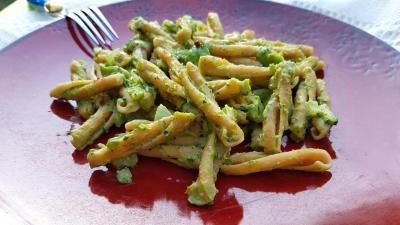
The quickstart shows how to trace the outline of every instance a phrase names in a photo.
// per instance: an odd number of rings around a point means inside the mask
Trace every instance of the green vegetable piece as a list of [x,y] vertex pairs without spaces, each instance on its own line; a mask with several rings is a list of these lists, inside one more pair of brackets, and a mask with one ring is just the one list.
[[137,164],[138,160],[137,154],[132,154],[126,157],[115,160],[112,161],[112,165],[118,170],[120,170],[127,167],[129,168],[133,168]]
[[117,179],[119,183],[124,184],[128,184],[132,183],[132,175],[130,169],[125,167],[126,168],[120,169],[122,170],[117,170]]
[[[107,145],[106,143],[107,148],[112,149],[116,147],[116,145],[117,147],[119,143],[123,141],[124,136],[117,136],[113,137],[109,139],[108,138]],[[126,135],[128,135],[127,133]]]
[[261,46],[257,51],[256,56],[256,60],[260,62],[263,66],[268,66],[271,64],[277,64],[283,61],[285,61],[284,60],[283,56],[275,52],[272,52],[268,47],[264,46]]
[[[129,95],[132,99],[133,100],[138,102],[141,108],[145,110],[146,111],[150,110],[154,105],[154,103],[156,96],[156,92],[154,86],[145,82],[141,77],[136,74],[132,72],[130,75],[129,79],[128,79],[124,82],[124,86]],[[121,100],[123,99],[119,100],[117,101],[123,101]]]
[[[251,91],[251,84],[250,79],[245,79],[241,81],[239,81],[241,96],[242,95],[246,95],[250,93]],[[233,79],[235,79],[234,77]]]
[[264,106],[259,96],[252,93],[248,95],[243,96],[239,96],[235,99],[235,103],[231,104],[233,107],[246,113],[249,120],[259,123],[260,121],[261,123],[263,119],[262,117],[262,113],[264,110]]
[[265,89],[267,88],[263,89],[257,89],[253,91],[253,94],[258,95],[260,99],[263,104],[266,105],[269,100],[271,96],[273,91],[269,89]]
[[178,27],[173,21],[169,20],[164,20],[162,24],[162,28],[166,31],[170,33],[176,33],[178,31]]
[[151,60],[151,62],[161,69],[163,72],[167,73],[169,72],[169,68],[167,64],[162,60],[157,58],[155,58]]
[[198,48],[194,48],[187,50],[176,50],[173,54],[181,63],[185,64],[189,62],[191,62],[196,65],[198,64],[199,59],[201,56],[210,55],[209,48],[210,47],[209,44],[204,44]]
[[129,29],[137,33],[141,33],[145,31],[142,30],[143,25],[145,21],[143,18],[144,17],[137,16],[139,17],[136,17],[130,21],[128,25]]
[[250,146],[253,150],[257,150],[263,148],[262,144],[263,140],[263,136],[262,129],[259,127],[257,127],[252,131],[251,136],[251,141]]
[[95,102],[92,100],[80,100],[82,101],[77,101],[78,108],[77,108],[79,113],[83,118],[87,119],[96,112],[97,108]]
[[199,206],[210,204],[212,204],[216,194],[217,194],[218,190],[216,189],[214,185],[211,185],[201,181],[197,181],[191,185],[187,188],[186,193],[188,196],[188,201],[192,204]]
[[122,74],[126,77],[124,78],[129,78],[131,75],[132,74],[128,71],[119,66],[108,66],[104,64],[100,64],[100,71],[103,76],[108,76],[114,74]]
[[288,61],[282,61],[284,62],[280,62],[280,63],[274,67],[278,68],[281,68],[283,73],[285,73],[289,74],[294,75],[296,71],[296,64],[294,62]]
[[167,117],[172,115],[170,111],[169,112],[168,108],[161,104],[157,107],[156,112],[154,117],[154,121],[158,120],[162,118]]
[[115,117],[114,119],[114,123],[116,127],[120,127],[122,125],[126,122],[126,119],[124,115],[120,113],[116,110],[114,110],[113,115]]
[[129,54],[131,54],[134,50],[135,48],[140,47],[145,49],[149,49],[151,46],[152,45],[148,42],[143,40],[141,40],[140,35],[136,35],[131,39],[124,45],[123,50],[124,51]]
[[230,105],[225,105],[223,109],[222,109],[225,114],[227,115],[233,120],[239,124],[246,124],[248,123],[247,118],[247,114],[244,112],[229,106]]
[[123,50],[129,54],[132,53],[132,52],[137,45],[138,43],[139,42],[143,40],[140,40],[140,35],[135,35],[134,37],[129,40],[128,41],[125,45],[124,44]]
[[327,124],[332,125],[336,125],[338,121],[336,117],[329,108],[326,104],[318,105],[317,101],[308,101],[306,104],[307,114],[309,118],[314,118],[319,117],[323,119]]

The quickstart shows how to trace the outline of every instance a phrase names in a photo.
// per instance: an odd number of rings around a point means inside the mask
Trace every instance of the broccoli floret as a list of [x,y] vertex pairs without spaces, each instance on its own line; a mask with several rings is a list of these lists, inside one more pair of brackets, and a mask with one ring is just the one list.
[[135,48],[140,47],[144,49],[149,50],[151,49],[151,43],[147,42],[148,41],[143,41],[140,36],[141,35],[136,35],[124,45],[123,50],[124,51],[129,54],[132,54]]
[[[251,84],[250,79],[246,79],[239,81],[238,79],[237,83],[239,84],[240,88],[240,94],[242,95],[246,95],[250,93],[251,91]],[[232,80],[236,80],[236,78],[231,78]]]
[[139,16],[134,18],[128,23],[128,28],[132,31],[136,33],[143,33],[142,26],[143,28],[143,23],[146,21],[143,19],[144,18]]
[[87,119],[96,112],[97,108],[95,102],[92,100],[82,100],[77,102],[78,107],[77,108],[80,116],[84,117],[83,118]]
[[151,58],[150,61],[151,62],[161,69],[163,72],[167,73],[169,72],[169,68],[167,64],[162,60],[157,58]]
[[268,82],[268,89],[273,90],[277,89],[278,83],[278,78],[277,71],[278,71],[290,78],[291,87],[293,88],[297,85],[299,81],[299,77],[296,74],[296,64],[290,61],[283,61],[278,64],[273,64],[269,65],[269,69],[273,72],[274,75],[270,77],[269,81]]
[[129,78],[131,76],[130,72],[126,70],[119,66],[107,66],[104,64],[100,64],[100,71],[103,76],[108,76],[113,74],[117,74],[119,73],[124,75],[126,77],[124,78]]
[[278,66],[276,67],[281,69],[283,73],[290,75],[291,85],[292,89],[293,88],[298,84],[300,80],[299,77],[296,72],[297,67],[295,63],[291,61],[284,61],[276,65]]
[[142,42],[144,41],[140,40],[140,35],[136,35],[131,39],[124,45],[123,50],[129,54],[133,51],[133,50],[138,44],[138,42]]
[[282,69],[282,72],[290,74],[295,74],[296,68],[296,64],[294,62],[290,61],[282,61],[284,62],[280,62],[277,66],[277,67]]
[[259,96],[252,93],[248,94],[250,95],[239,96],[229,103],[236,109],[238,109],[246,113],[248,118],[253,121],[258,123],[263,121],[262,120],[262,113],[264,109],[264,106]]
[[126,157],[114,160],[111,162],[115,169],[120,170],[127,167],[130,168],[134,168],[138,161],[138,158],[136,154],[132,154],[128,156],[126,156]]
[[235,109],[227,105],[225,105],[223,109],[224,113],[229,117],[239,124],[246,124],[248,123],[247,118],[246,120],[247,114],[245,112]]
[[327,124],[332,125],[336,125],[338,121],[336,117],[329,108],[326,104],[318,105],[317,101],[308,101],[306,104],[307,114],[309,118],[313,118],[318,117],[323,119]]
[[113,113],[114,119],[114,123],[116,127],[120,127],[122,125],[126,122],[126,117],[122,114],[120,113],[116,110],[115,109]]
[[178,27],[173,21],[169,20],[165,19],[167,20],[164,20],[162,24],[162,28],[166,31],[170,33],[176,33],[178,29]]
[[106,144],[106,147],[110,149],[112,149],[116,147],[121,142],[127,139],[130,135],[129,133],[124,134],[126,135],[120,136],[116,136],[109,139],[108,140]]
[[199,59],[201,56],[210,55],[209,49],[209,45],[208,44],[204,44],[198,48],[194,48],[187,50],[176,50],[173,54],[181,63],[185,64],[189,62],[191,62],[196,65],[198,64]]
[[211,185],[204,183],[200,181],[198,181],[187,187],[186,193],[188,196],[188,201],[192,204],[200,206],[210,204],[212,204],[215,197],[218,191],[215,187],[215,185]]
[[285,61],[284,60],[283,56],[278,53],[270,51],[272,50],[264,45],[257,50],[256,56],[256,60],[260,62],[263,66],[268,66],[271,64],[277,64],[283,61]]
[[265,89],[258,89],[253,91],[254,94],[260,97],[260,99],[265,106],[269,100],[269,99],[272,94],[272,90],[264,88]]
[[154,86],[151,85],[147,83],[139,76],[134,73],[131,73],[131,76],[124,82],[124,86],[126,90],[129,94],[130,96],[133,100],[138,102],[142,109],[146,110],[150,110],[154,104],[154,103],[156,96],[156,92]]
[[117,170],[117,179],[119,183],[124,184],[128,184],[132,183],[132,175],[130,171],[130,169],[125,167],[126,168],[120,169],[122,170]]

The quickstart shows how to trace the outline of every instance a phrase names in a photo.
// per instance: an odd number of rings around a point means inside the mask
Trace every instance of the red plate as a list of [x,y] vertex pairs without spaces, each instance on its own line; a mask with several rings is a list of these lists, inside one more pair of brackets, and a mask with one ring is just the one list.
[[[239,177],[220,175],[217,182],[218,193],[214,206],[198,208],[186,203],[185,189],[195,178],[197,174],[159,160],[142,158],[133,172],[134,182],[130,185],[121,185],[117,183],[113,172],[104,168],[91,171],[85,159],[85,152],[75,152],[67,135],[72,123],[73,110],[67,103],[55,102],[49,97],[49,91],[55,84],[68,80],[69,62],[74,59],[89,59],[74,41],[64,20],[41,29],[0,52],[0,144],[0,217],[4,225],[16,222],[34,224],[239,224],[400,224],[400,54],[382,42],[359,30],[329,18],[296,8],[260,1],[222,1],[178,0],[168,1],[154,0],[150,1],[136,1],[104,7],[103,11],[119,34],[120,40],[112,46],[120,46],[133,35],[127,28],[128,21],[135,16],[142,16],[150,20],[175,19],[185,13],[204,20],[209,10],[217,10],[227,31],[254,29],[257,35],[289,42],[310,44],[315,47],[315,53],[326,62],[325,76],[332,101],[332,106],[339,119],[338,125],[333,128],[329,138],[319,142],[307,141],[305,145],[326,148],[335,158],[331,171],[320,174],[289,171],[274,171]],[[287,143],[285,149],[302,147]]]

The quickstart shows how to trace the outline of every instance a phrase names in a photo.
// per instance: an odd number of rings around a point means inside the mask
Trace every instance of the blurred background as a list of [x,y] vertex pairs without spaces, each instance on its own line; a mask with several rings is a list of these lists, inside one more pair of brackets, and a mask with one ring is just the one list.
[[[373,35],[387,43],[399,51],[400,51],[400,0],[304,0],[272,0],[272,1],[290,5],[302,8],[323,14],[350,24]],[[55,17],[50,15],[40,6],[30,3],[26,0],[0,0],[0,50],[22,37],[48,24],[60,19],[62,17]],[[123,0],[59,0],[55,2],[61,6],[70,11],[90,6],[100,6],[125,1]],[[46,0],[29,0],[31,2]]]

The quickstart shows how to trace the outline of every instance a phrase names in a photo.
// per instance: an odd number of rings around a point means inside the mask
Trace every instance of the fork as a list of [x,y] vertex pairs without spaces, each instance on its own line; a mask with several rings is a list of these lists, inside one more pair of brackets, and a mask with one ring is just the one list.
[[101,44],[105,45],[106,41],[100,33],[99,30],[101,31],[110,42],[114,42],[114,38],[119,39],[117,34],[109,22],[101,11],[97,7],[93,6],[70,12],[69,13],[66,9],[60,8],[61,10],[57,12],[53,12],[49,11],[48,7],[45,7],[46,0],[27,0],[31,3],[43,7],[46,12],[53,16],[66,18],[67,17],[73,20],[89,37],[98,47]]

